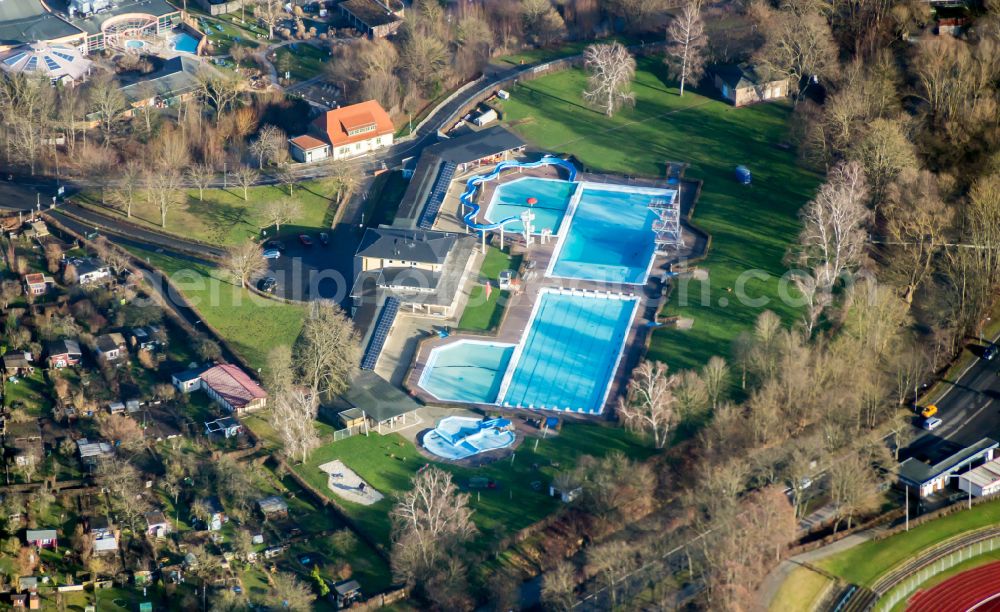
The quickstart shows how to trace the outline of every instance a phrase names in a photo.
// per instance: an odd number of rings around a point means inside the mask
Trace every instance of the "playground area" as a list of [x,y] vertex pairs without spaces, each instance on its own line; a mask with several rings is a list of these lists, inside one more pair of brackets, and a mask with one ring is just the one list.
[[434,429],[427,432],[423,438],[423,447],[431,453],[446,460],[461,460],[485,452],[507,448],[515,442],[516,436],[511,423],[508,419],[498,418],[489,420],[465,417],[446,417],[441,420]]
[[383,499],[383,494],[370,485],[340,460],[334,460],[318,466],[320,470],[328,474],[328,488],[339,497],[345,500],[363,505],[373,505]]

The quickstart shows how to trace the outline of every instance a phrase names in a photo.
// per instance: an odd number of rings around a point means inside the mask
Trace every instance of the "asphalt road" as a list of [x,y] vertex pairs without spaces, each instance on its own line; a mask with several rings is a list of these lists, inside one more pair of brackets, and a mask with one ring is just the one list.
[[944,380],[952,386],[938,402],[938,416],[943,422],[935,431],[928,432],[920,428],[921,420],[916,414],[912,422],[918,433],[916,438],[901,454],[901,458],[912,457],[927,461],[937,461],[985,437],[1000,438],[1000,358],[989,361],[979,358],[982,353],[982,346],[974,345],[968,348],[977,358],[976,362],[956,380]]

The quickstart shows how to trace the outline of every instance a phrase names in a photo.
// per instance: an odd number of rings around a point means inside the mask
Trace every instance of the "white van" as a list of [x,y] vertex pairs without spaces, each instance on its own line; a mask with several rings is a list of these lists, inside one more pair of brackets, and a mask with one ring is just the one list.
[[932,417],[924,420],[923,424],[923,428],[928,431],[932,431],[938,427],[943,423],[942,419],[936,417]]

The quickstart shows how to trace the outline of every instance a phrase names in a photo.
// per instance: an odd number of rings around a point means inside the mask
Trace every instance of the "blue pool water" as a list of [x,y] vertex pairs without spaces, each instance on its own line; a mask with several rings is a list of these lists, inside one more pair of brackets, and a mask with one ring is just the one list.
[[503,375],[507,368],[514,349],[512,345],[495,344],[477,341],[462,340],[434,349],[420,380],[420,386],[441,400],[490,404],[496,401]]
[[180,52],[192,54],[197,54],[198,40],[185,32],[180,32],[174,39],[174,50]]
[[645,283],[650,262],[654,256],[655,246],[652,226],[656,216],[648,207],[651,198],[671,193],[666,190],[615,188],[587,183],[570,222],[569,228],[549,272],[550,276],[632,284]]
[[636,298],[611,299],[602,297],[568,295],[554,292],[546,292],[541,295],[539,304],[522,343],[523,347],[507,389],[500,402],[504,405],[597,413],[601,412],[609,384],[613,376],[635,310]]
[[147,46],[147,42],[140,40],[134,39],[132,40],[128,40],[124,42],[124,47],[131,49],[141,49]]
[[[534,224],[535,234],[540,234],[542,230],[549,229],[553,235],[557,235],[557,231],[565,213],[571,196],[576,188],[576,183],[566,181],[533,177],[526,177],[497,186],[485,215],[489,222],[498,222],[509,217],[518,217],[526,208],[531,208],[535,215]],[[506,225],[506,231],[518,233],[523,232],[523,226],[519,220]],[[535,197],[539,201],[533,206],[529,206],[526,201],[530,197]]]
[[[528,408],[571,411],[596,414],[601,412],[634,314],[637,298],[617,296],[572,295],[555,290],[543,289],[531,321],[516,351],[515,346],[470,340],[460,340],[433,350],[419,382],[420,386],[441,400]],[[509,381],[502,397],[498,397],[505,378]],[[517,351],[516,363],[511,363]]]

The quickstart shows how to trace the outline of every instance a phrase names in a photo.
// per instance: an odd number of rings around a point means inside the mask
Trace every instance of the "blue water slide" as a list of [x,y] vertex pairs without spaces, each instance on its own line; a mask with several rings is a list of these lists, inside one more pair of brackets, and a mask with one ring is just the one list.
[[513,168],[534,168],[547,165],[554,165],[559,166],[567,170],[568,174],[567,180],[571,182],[575,180],[577,172],[576,167],[570,162],[564,159],[550,155],[546,155],[536,162],[525,162],[514,160],[500,162],[490,173],[468,178],[466,190],[460,197],[461,203],[471,209],[464,215],[463,220],[468,227],[476,231],[494,230],[514,221],[520,221],[520,216],[514,216],[490,223],[477,223],[475,219],[480,210],[480,205],[473,200],[478,187],[483,183],[496,179],[505,170]]

